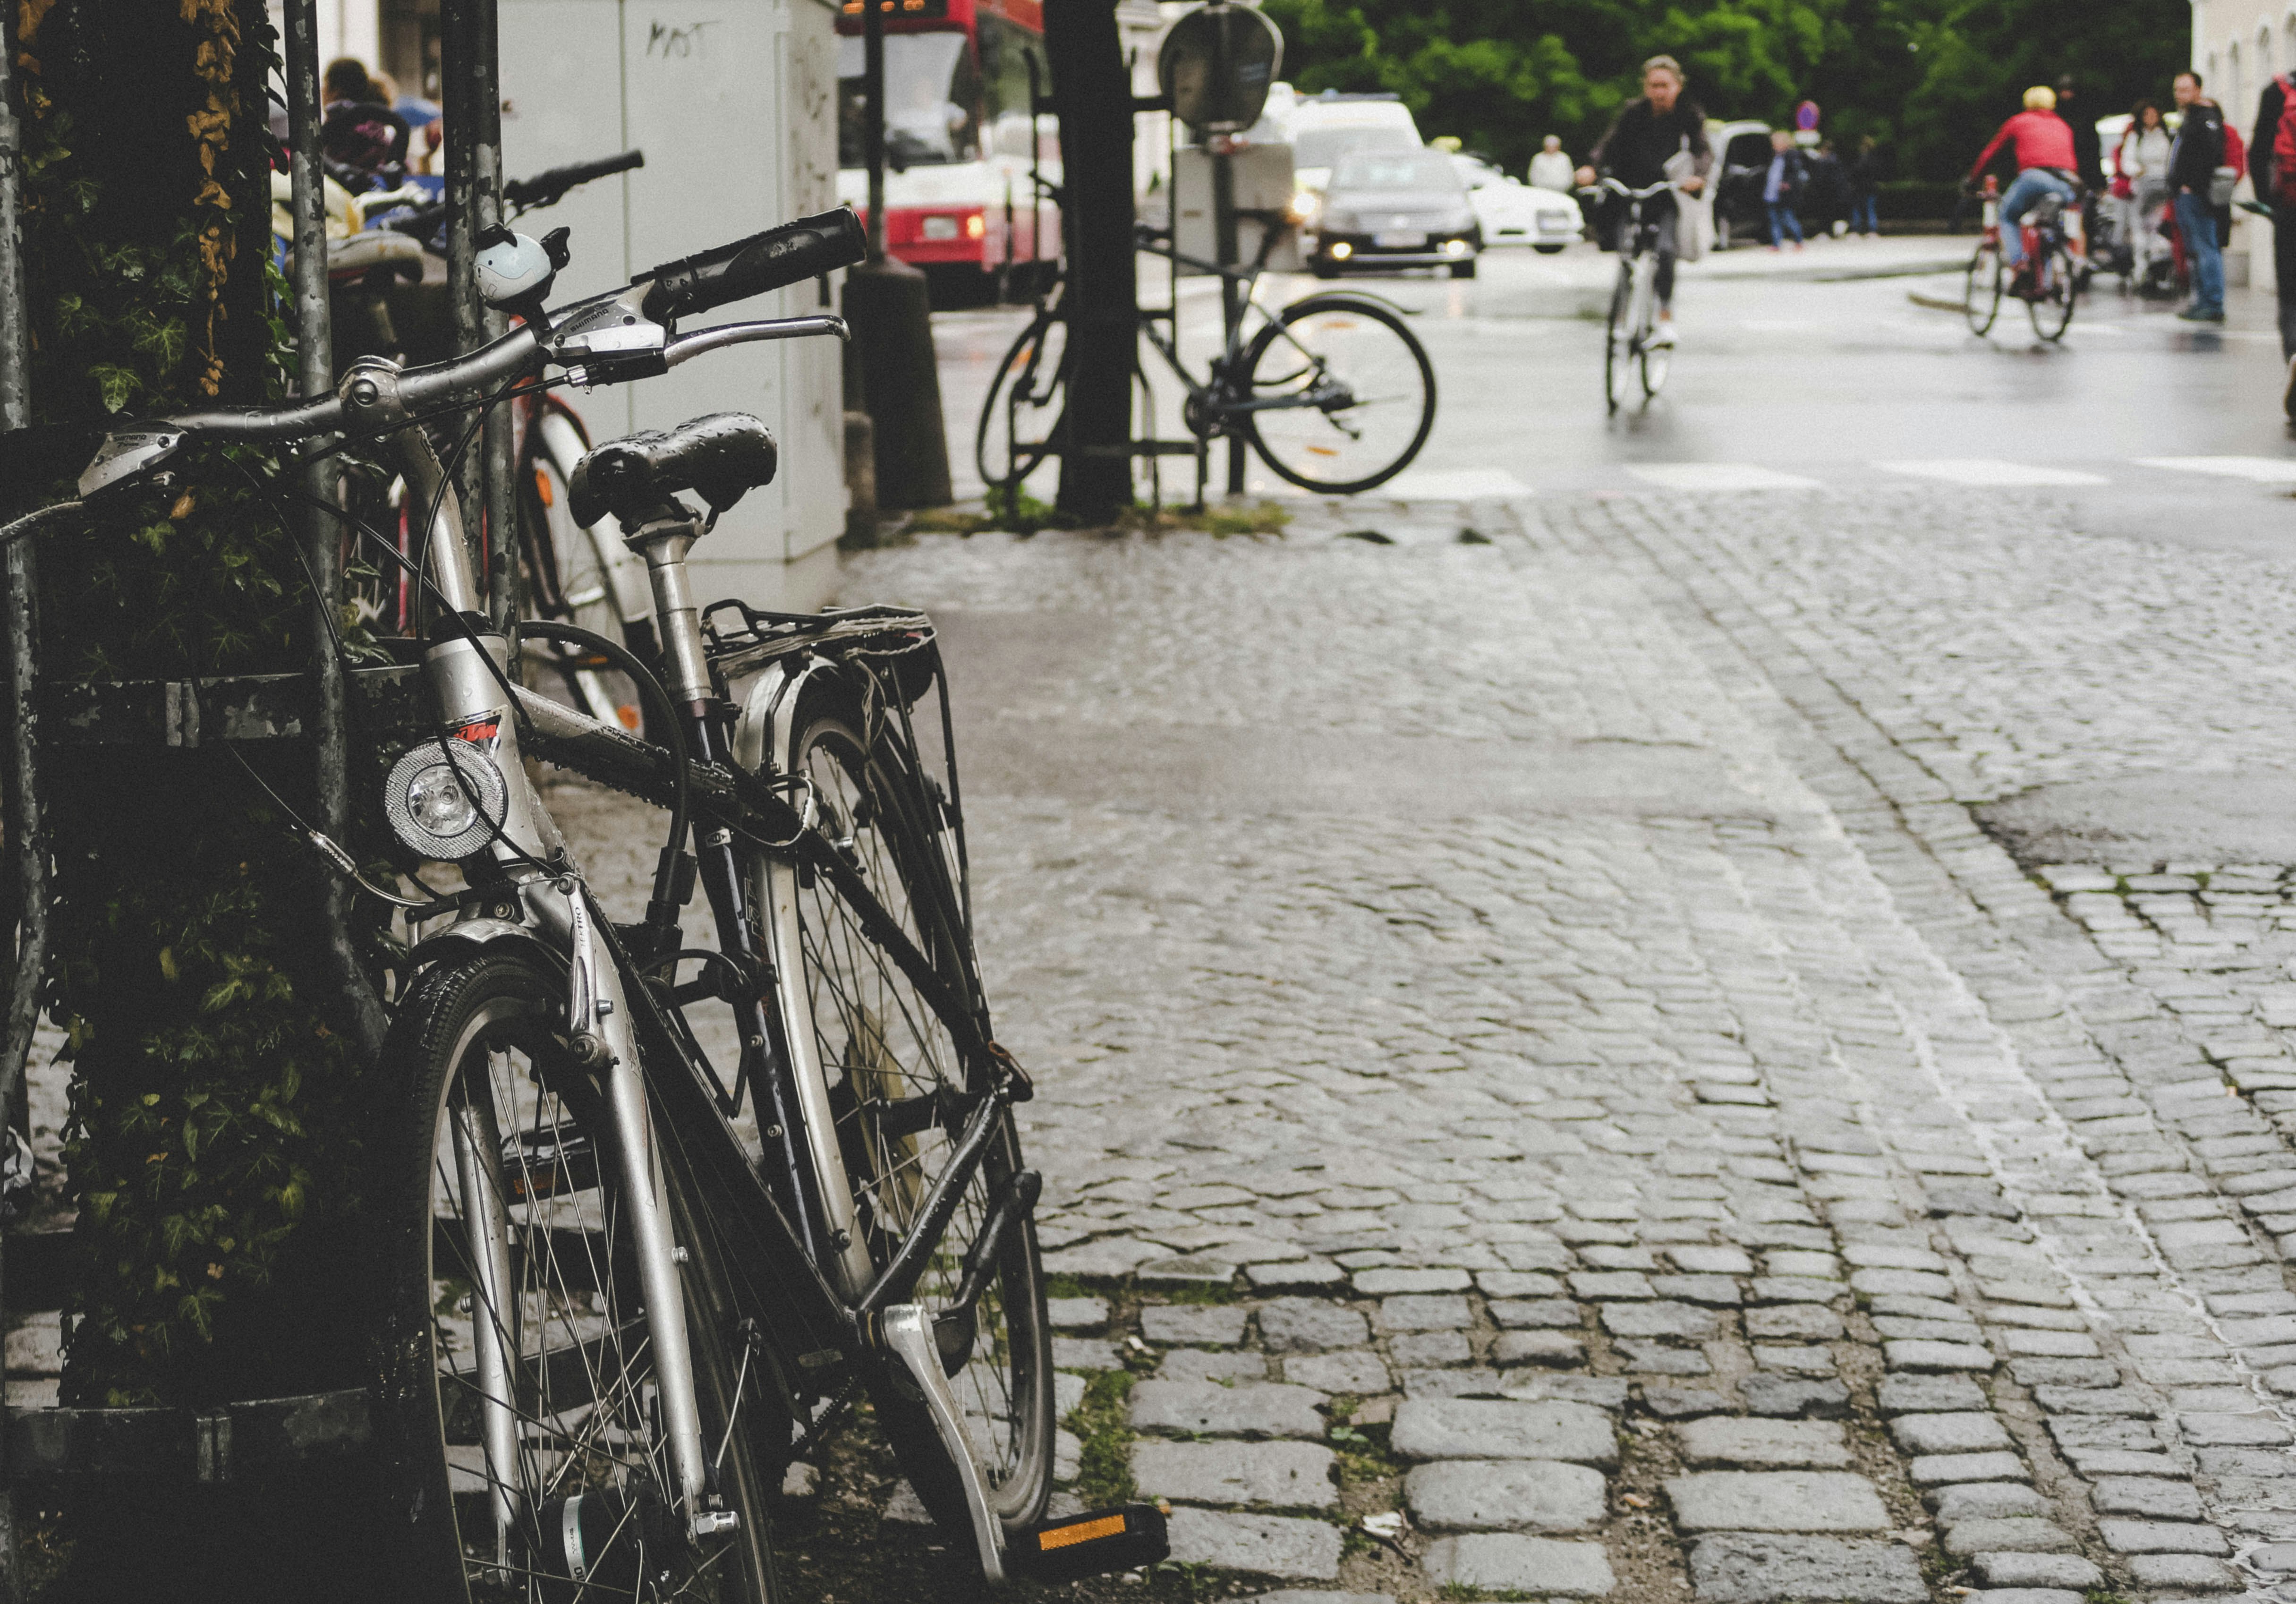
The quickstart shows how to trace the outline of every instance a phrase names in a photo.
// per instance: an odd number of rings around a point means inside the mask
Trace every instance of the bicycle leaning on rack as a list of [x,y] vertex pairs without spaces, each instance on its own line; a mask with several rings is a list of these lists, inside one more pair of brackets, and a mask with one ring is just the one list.
[[1982,191],[1983,231],[1965,273],[1964,311],[1972,333],[1986,336],[1995,325],[2005,293],[2025,300],[2034,333],[2044,341],[2061,341],[2072,319],[2081,283],[2081,266],[2073,253],[2063,201],[2053,194],[2044,194],[2019,221],[2024,259],[2012,276],[2004,259],[1997,179],[1988,174]]
[[[1177,347],[1177,305],[1142,311],[1142,332],[1186,391],[1181,416],[1193,439],[1186,443],[1156,441],[1154,396],[1144,365],[1136,366],[1140,432],[1131,449],[1153,464],[1164,455],[1189,455],[1197,460],[1199,503],[1208,477],[1210,441],[1220,437],[1246,441],[1274,473],[1305,489],[1345,495],[1374,489],[1403,471],[1422,449],[1433,426],[1437,390],[1431,361],[1394,307],[1363,293],[1320,292],[1269,312],[1258,304],[1257,289],[1284,221],[1281,213],[1240,212],[1264,223],[1259,252],[1248,267],[1226,267],[1178,251],[1168,231],[1140,227],[1139,248],[1192,271],[1220,276],[1235,292],[1225,294],[1222,342],[1201,378],[1189,372]],[[1037,300],[1035,316],[1009,349],[987,394],[976,432],[976,463],[985,486],[1013,490],[1047,457],[1065,451],[1070,355],[1065,275]]]
[[1655,339],[1657,329],[1656,274],[1659,263],[1657,229],[1667,225],[1664,218],[1644,217],[1645,203],[1660,193],[1679,189],[1670,179],[1642,189],[1630,188],[1617,178],[1605,177],[1599,185],[1582,188],[1578,193],[1588,197],[1614,197],[1624,202],[1628,210],[1619,238],[1620,267],[1607,314],[1603,388],[1608,410],[1615,414],[1630,394],[1638,372],[1644,399],[1654,399],[1661,391],[1669,370],[1672,347]]
[[[614,518],[650,576],[659,659],[560,621],[525,628],[611,661],[647,699],[646,737],[526,690],[512,672],[516,647],[487,617],[465,530],[427,428],[563,382],[603,385],[654,375],[724,346],[846,332],[828,315],[678,329],[678,319],[851,264],[864,253],[858,223],[840,210],[659,267],[622,289],[545,312],[557,251],[517,235],[481,255],[480,286],[523,323],[474,354],[425,367],[362,359],[328,399],[113,425],[70,500],[0,528],[0,539],[94,527],[193,448],[342,440],[391,460],[420,507],[420,638],[392,643],[425,687],[424,714],[381,797],[407,881],[374,884],[346,848],[306,827],[304,840],[408,921],[380,1082],[398,1104],[368,1135],[378,1296],[374,1434],[387,1507],[374,1514],[407,1599],[774,1600],[768,1494],[865,1390],[918,1497],[983,1576],[1070,1577],[1162,1558],[1162,1518],[1144,1505],[1046,1522],[1054,1453],[1053,1371],[1033,1212],[1040,1179],[1024,1166],[1013,1113],[1031,1085],[995,1037],[974,953],[946,680],[927,617],[891,607],[790,616],[693,601],[685,559],[726,507],[775,475],[775,442],[757,418],[723,413],[596,447],[568,485],[578,520]],[[669,820],[643,920],[611,922],[526,774],[532,755],[668,808]],[[679,922],[698,883],[715,940],[689,945]],[[938,692],[940,762],[912,717]],[[459,867],[463,887],[433,892],[419,876],[438,861]],[[380,561],[400,561],[391,534],[361,524]]]

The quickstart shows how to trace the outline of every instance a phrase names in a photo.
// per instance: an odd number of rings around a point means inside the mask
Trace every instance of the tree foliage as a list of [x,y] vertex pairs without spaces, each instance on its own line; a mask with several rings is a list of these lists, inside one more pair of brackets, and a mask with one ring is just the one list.
[[[46,761],[58,868],[47,1012],[68,1029],[75,1073],[65,1157],[78,1213],[78,1273],[67,1303],[66,1399],[87,1404],[194,1402],[327,1386],[357,1350],[347,1301],[310,1296],[343,1258],[340,1229],[353,1202],[356,1065],[323,962],[316,877],[234,757],[214,746],[52,748]],[[262,0],[22,0],[19,13],[26,118],[27,261],[37,348],[31,389],[40,422],[55,428],[278,396],[284,338],[270,265],[266,79],[277,60]],[[289,532],[246,478],[266,464],[193,457],[177,482],[42,548],[40,657],[48,679],[163,679],[301,670],[309,662],[309,600]],[[285,742],[254,757],[284,794],[308,794],[308,750]],[[85,457],[85,444],[42,462],[60,496]]]
[[1285,36],[1285,74],[1303,90],[1382,91],[1401,95],[1428,136],[1453,134],[1519,174],[1546,133],[1559,134],[1572,152],[1584,152],[1636,86],[1637,65],[1651,53],[1670,53],[1685,63],[1693,93],[1711,116],[1785,121],[1798,101],[1812,97],[1825,110],[1825,130],[1839,140],[1872,133],[1891,153],[1899,177],[1948,177],[1966,164],[2027,86],[2071,71],[2082,86],[2084,114],[2095,118],[2125,109],[2142,94],[2162,96],[2189,53],[2187,0],[1264,0]]

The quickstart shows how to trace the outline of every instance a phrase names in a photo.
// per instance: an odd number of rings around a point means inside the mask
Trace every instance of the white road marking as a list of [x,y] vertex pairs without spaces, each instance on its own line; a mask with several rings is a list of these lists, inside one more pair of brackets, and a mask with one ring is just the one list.
[[1520,498],[1532,495],[1532,488],[1509,471],[1495,468],[1470,468],[1451,470],[1409,469],[1369,493],[1404,501],[1434,500],[1455,501]]
[[1785,473],[1753,465],[1724,463],[1683,463],[1630,466],[1630,473],[1648,482],[1668,489],[1697,492],[1726,492],[1784,489],[1808,489],[1821,488],[1817,480]]
[[2111,481],[2098,474],[1996,459],[1973,458],[1881,461],[1873,465],[1890,473],[1979,488],[1998,488],[2103,485]]
[[2258,483],[2296,484],[2296,459],[2254,457],[2223,456],[2214,457],[2153,457],[2136,459],[2140,465],[2246,480]]

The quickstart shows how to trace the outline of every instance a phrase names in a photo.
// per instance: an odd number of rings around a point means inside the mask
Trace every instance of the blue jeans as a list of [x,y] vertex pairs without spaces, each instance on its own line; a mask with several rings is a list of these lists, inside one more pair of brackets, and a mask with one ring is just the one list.
[[2194,293],[2192,310],[2221,314],[2224,305],[2224,276],[2215,215],[2206,195],[2180,192],[2174,200],[2177,226],[2191,268]]
[[2024,253],[2020,221],[2046,193],[2070,205],[2075,194],[2072,185],[2046,169],[2030,169],[2019,174],[2001,200],[1998,211],[2005,262],[2012,270],[2021,264]]
[[1878,234],[1878,211],[1877,196],[1869,194],[1856,201],[1851,210],[1849,226],[1851,232],[1865,234]]
[[1784,202],[1767,202],[1771,245],[1775,248],[1781,244],[1787,234],[1798,244],[1803,242],[1803,232],[1792,203]]

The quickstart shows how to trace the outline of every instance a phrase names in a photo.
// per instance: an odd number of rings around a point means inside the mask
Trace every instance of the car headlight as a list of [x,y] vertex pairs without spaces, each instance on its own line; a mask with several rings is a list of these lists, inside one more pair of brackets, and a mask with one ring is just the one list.
[[1291,203],[1290,211],[1292,220],[1297,225],[1307,226],[1315,222],[1322,210],[1322,199],[1316,192],[1302,190],[1295,193]]
[[490,840],[504,817],[508,786],[493,758],[470,743],[451,738],[418,744],[398,760],[385,785],[385,813],[396,835],[410,849],[433,860],[455,860],[473,854]]

